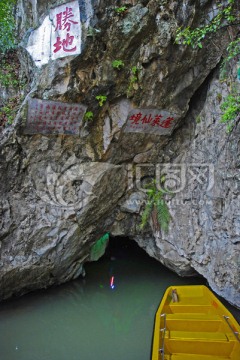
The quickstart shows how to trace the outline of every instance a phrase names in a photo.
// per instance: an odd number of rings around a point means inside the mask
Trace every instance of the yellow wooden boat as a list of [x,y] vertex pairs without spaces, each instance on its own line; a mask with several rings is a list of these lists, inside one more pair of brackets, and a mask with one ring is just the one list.
[[164,295],[156,314],[154,332],[152,354],[152,360],[240,360],[240,326],[232,315],[207,287],[200,285],[192,285],[190,286],[172,286],[167,289]]

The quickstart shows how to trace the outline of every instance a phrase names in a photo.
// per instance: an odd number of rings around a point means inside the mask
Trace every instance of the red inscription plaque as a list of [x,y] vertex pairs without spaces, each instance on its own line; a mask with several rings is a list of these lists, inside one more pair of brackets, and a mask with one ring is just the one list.
[[133,109],[129,114],[127,120],[126,126],[125,128],[125,132],[130,132],[149,133],[161,135],[170,135],[174,128],[177,122],[177,116],[165,110],[149,109]]
[[43,100],[39,99],[29,99],[28,104],[28,113],[26,125],[24,131],[25,134],[52,134],[79,135],[79,127],[80,125],[87,107],[82,104],[72,104],[54,101]]

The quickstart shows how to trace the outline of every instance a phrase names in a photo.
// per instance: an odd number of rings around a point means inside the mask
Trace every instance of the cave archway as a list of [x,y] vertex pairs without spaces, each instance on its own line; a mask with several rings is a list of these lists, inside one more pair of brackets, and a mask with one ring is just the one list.
[[136,256],[137,257],[145,256],[149,256],[135,241],[128,237],[120,236],[114,236],[110,235],[108,244],[106,248],[105,253],[102,258],[108,258],[111,260],[113,260],[127,258]]

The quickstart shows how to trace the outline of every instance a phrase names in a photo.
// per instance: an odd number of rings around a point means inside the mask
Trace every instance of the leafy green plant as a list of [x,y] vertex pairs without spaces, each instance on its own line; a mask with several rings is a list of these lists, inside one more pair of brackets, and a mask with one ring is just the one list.
[[240,38],[237,38],[237,39],[231,42],[230,43],[227,48],[227,55],[223,60],[221,66],[220,76],[223,81],[227,79],[227,67],[230,61],[234,58],[240,55]]
[[[216,16],[206,25],[198,28],[192,29],[189,27],[183,29],[178,27],[176,34],[175,42],[178,44],[184,44],[192,46],[194,48],[198,47],[202,49],[202,42],[205,37],[210,33],[214,33],[219,30],[223,27],[230,26],[237,20],[234,11],[234,5],[236,2],[236,0],[228,0],[227,4],[218,3],[217,8],[218,11]],[[227,124],[226,125],[227,132],[230,132],[233,128],[238,115],[240,111],[240,104],[239,106],[240,99],[239,95],[236,90],[232,90],[224,100],[221,106],[222,113],[220,121]],[[220,78],[223,82],[227,77],[227,66],[231,60],[239,56],[240,50],[240,38],[237,38],[229,43],[227,50],[227,55],[223,61],[221,65]],[[219,102],[222,100],[218,93],[217,98]],[[228,82],[232,83],[232,81],[228,78]],[[240,77],[240,73],[236,75]],[[240,72],[239,67],[237,71]]]
[[8,124],[12,124],[12,123],[14,119],[13,113],[14,113],[13,109],[9,106],[5,105],[7,106],[3,106],[0,111],[0,117],[6,117],[6,123]]
[[232,24],[236,19],[233,13],[233,6],[236,0],[228,0],[227,6],[219,3],[217,6],[218,8],[218,13],[207,25],[192,29],[189,27],[184,28],[180,27],[177,30],[175,40],[176,43],[179,44],[189,45],[195,48],[197,47],[202,48],[202,42],[204,38],[205,38],[207,34],[213,33],[220,29],[221,27]]
[[238,38],[234,41],[230,42],[230,43],[227,48],[228,55],[226,59],[226,61],[229,61],[237,56],[239,56],[240,52],[240,38]]
[[14,68],[12,63],[9,64],[6,59],[2,59],[1,61],[0,59],[0,85],[2,85],[4,87],[8,88],[10,87],[15,88],[19,87],[19,81],[16,67],[15,66]]
[[125,6],[121,6],[123,7],[119,7],[115,8],[115,13],[116,11],[119,15],[120,14],[124,13],[127,9],[127,7]]
[[83,119],[85,120],[83,121],[92,121],[93,119],[93,112],[91,111],[87,111],[89,112],[86,112]]
[[127,95],[128,97],[132,95],[133,89],[134,91],[137,87],[138,76],[139,68],[137,66],[133,66],[130,71],[130,78],[128,87],[127,91]]
[[196,122],[198,125],[201,121],[201,116],[199,114],[196,118]]
[[135,75],[137,75],[137,74],[139,70],[140,69],[136,66],[133,66],[131,69],[131,73]]
[[3,105],[5,106],[0,107],[0,128],[3,127],[5,127],[12,124],[19,108],[22,100],[22,97],[20,96],[15,96],[11,98],[10,98],[6,104]]
[[115,69],[119,70],[124,67],[124,62],[121,60],[113,60],[112,63],[112,67]]
[[100,95],[96,96],[97,101],[98,99],[99,105],[101,108],[106,101],[107,99],[107,96],[103,95]]
[[234,126],[237,116],[240,116],[240,95],[235,88],[234,90],[230,92],[226,98],[224,100],[220,107],[223,112],[220,121],[221,122],[226,124],[226,130],[228,133],[231,132]]
[[14,8],[16,4],[16,0],[7,0],[9,1],[0,0],[0,19],[1,17],[0,26],[0,54],[4,54],[11,49],[15,48],[16,42],[15,22],[14,13]]
[[20,64],[15,50],[10,50],[0,57],[0,85],[2,89],[6,89],[10,96],[10,93],[16,95],[13,95],[7,100],[2,99],[3,104],[0,108],[0,127],[1,129],[11,124],[12,123],[21,104],[24,92],[24,87],[28,84],[19,78],[19,74]]
[[140,229],[143,229],[147,224],[150,218],[152,218],[153,226],[154,224],[155,229],[161,229],[165,232],[168,232],[169,227],[169,223],[171,218],[167,204],[164,198],[166,192],[157,189],[155,181],[152,181],[147,187],[147,201],[141,217]]

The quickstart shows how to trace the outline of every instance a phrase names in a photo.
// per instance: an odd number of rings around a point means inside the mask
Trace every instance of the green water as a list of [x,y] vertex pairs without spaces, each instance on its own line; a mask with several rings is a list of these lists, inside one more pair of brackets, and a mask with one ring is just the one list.
[[[151,356],[152,335],[155,312],[166,287],[175,284],[207,284],[203,278],[181,278],[148,256],[132,242],[123,241],[119,245],[119,240],[115,239],[104,257],[97,262],[86,264],[86,277],[59,287],[31,294],[0,304],[0,360],[149,360]],[[111,290],[110,281],[113,275],[115,288]]]

